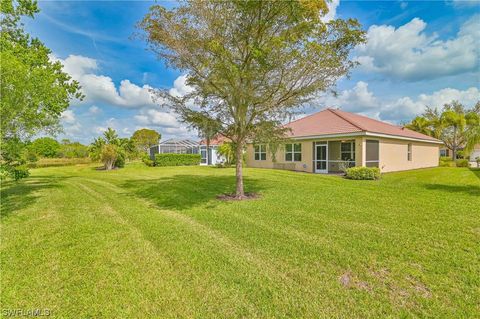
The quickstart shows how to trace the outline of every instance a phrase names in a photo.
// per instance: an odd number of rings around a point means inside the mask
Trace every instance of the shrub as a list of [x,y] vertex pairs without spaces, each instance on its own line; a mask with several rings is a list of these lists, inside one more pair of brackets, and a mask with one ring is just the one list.
[[29,176],[29,171],[27,166],[25,165],[10,166],[2,165],[0,168],[0,179],[3,180],[7,178],[8,177],[13,179],[17,181],[20,179],[25,178]]
[[201,160],[200,154],[176,154],[165,153],[161,154],[155,154],[155,166],[180,166],[199,165]]
[[153,164],[155,164],[153,160],[151,159],[149,155],[145,154],[142,158],[142,162],[146,165],[150,167],[156,166]]
[[357,180],[376,180],[380,178],[380,169],[376,167],[354,167],[350,168],[346,168],[346,177],[350,179]]
[[101,154],[101,162],[103,163],[106,170],[110,170],[114,168],[116,160],[117,160],[118,156],[118,151],[116,146],[111,144],[107,144],[102,147]]
[[20,179],[25,178],[29,176],[29,171],[27,166],[25,165],[20,165],[15,167],[14,167],[11,172],[11,177],[16,181]]
[[440,156],[439,165],[441,167],[453,167],[455,166],[455,162],[450,157],[442,156],[441,158]]
[[469,163],[467,159],[458,159],[457,161],[456,159],[456,163],[455,161],[457,167],[469,167]]
[[118,154],[118,156],[115,162],[114,166],[118,168],[123,168],[125,165],[125,153],[121,151],[119,151]]

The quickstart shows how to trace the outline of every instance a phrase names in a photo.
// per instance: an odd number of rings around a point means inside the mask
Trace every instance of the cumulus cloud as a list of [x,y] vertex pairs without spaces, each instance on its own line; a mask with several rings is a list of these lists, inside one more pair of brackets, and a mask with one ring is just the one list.
[[409,120],[425,111],[426,107],[440,107],[447,103],[456,100],[469,107],[474,105],[480,98],[480,93],[479,89],[475,87],[472,87],[465,90],[461,90],[450,88],[445,88],[430,94],[421,94],[415,99],[408,97],[402,97],[393,102],[387,103],[382,107],[379,113],[379,118],[387,120]]
[[340,3],[340,0],[333,0],[327,3],[327,5],[329,11],[326,15],[322,17],[322,21],[324,22],[328,22],[336,18],[336,10]]
[[95,105],[92,105],[89,109],[89,113],[92,114],[99,114],[101,111],[101,109]]
[[78,122],[74,112],[71,110],[65,110],[61,115],[61,122],[63,126],[65,134],[66,134],[70,136],[80,133],[82,129],[82,125]]
[[152,106],[155,104],[150,91],[152,87],[148,85],[139,86],[130,82],[128,79],[121,81],[118,90],[111,77],[103,75],[98,75],[94,72],[98,72],[98,65],[96,60],[87,57],[75,55],[70,55],[65,59],[59,59],[53,56],[52,59],[60,61],[64,65],[64,70],[71,75],[73,79],[78,81],[82,87],[82,91],[85,96],[83,103],[98,102],[102,102],[121,107],[130,108],[138,108],[148,106]]
[[351,112],[364,112],[368,110],[374,109],[378,107],[378,101],[374,94],[368,90],[368,83],[362,81],[358,81],[352,89],[342,91],[336,96],[329,95],[321,98],[317,101],[324,105],[331,106],[341,107],[343,110]]
[[438,77],[478,71],[480,51],[479,45],[480,41],[480,15],[475,15],[464,23],[461,27],[455,38],[443,41],[434,34],[430,36],[425,33],[426,23],[417,17],[406,24],[398,28],[386,25],[374,25],[369,28],[367,34],[367,42],[357,47],[357,60],[361,63],[364,70],[382,73],[401,80],[414,81]]
[[154,109],[149,109],[145,110],[141,110],[139,114],[135,116],[135,118],[139,124],[148,125],[167,127],[177,127],[181,126],[174,114]]
[[173,85],[173,87],[169,90],[169,94],[176,97],[180,97],[192,92],[193,88],[186,83],[187,81],[188,76],[186,75],[182,75],[176,78]]
[[71,124],[75,122],[76,120],[74,112],[71,110],[65,110],[61,115],[61,120],[65,123]]
[[461,90],[450,88],[445,88],[434,92],[430,94],[421,94],[414,98],[407,96],[392,100],[377,98],[373,92],[369,91],[367,83],[360,81],[351,89],[342,91],[336,96],[328,96],[319,98],[316,102],[318,105],[330,107],[338,107],[345,111],[361,113],[381,120],[395,122],[408,121],[424,112],[427,106],[434,107],[440,107],[447,103],[456,100],[469,107],[474,105],[480,98],[480,91],[477,87],[472,87],[465,90]]

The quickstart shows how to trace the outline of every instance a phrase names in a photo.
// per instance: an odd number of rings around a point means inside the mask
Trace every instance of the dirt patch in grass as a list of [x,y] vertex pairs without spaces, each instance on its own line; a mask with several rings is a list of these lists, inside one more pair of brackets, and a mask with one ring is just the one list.
[[261,196],[257,193],[245,193],[245,195],[241,197],[238,197],[234,194],[222,194],[217,196],[217,199],[224,201],[231,201],[250,200],[259,199],[260,197]]
[[355,276],[353,275],[351,271],[347,271],[339,277],[339,280],[342,285],[346,288],[354,288],[367,291],[370,292],[372,289],[370,285],[366,282],[361,280]]

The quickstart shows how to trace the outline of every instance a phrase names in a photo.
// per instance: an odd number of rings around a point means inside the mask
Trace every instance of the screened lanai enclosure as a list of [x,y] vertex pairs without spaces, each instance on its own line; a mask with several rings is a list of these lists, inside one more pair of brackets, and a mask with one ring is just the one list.
[[315,157],[315,172],[320,173],[341,173],[346,168],[356,166],[355,151],[355,140],[330,141],[314,142],[315,147],[314,151]]
[[200,146],[198,142],[186,139],[182,140],[183,139],[169,139],[162,142],[158,145],[150,148],[150,157],[154,160],[155,154],[162,153],[188,154],[199,154],[199,148]]

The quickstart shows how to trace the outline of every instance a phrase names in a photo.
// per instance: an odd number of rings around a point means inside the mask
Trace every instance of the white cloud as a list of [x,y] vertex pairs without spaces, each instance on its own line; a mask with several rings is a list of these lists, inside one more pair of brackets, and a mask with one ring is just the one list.
[[95,105],[92,105],[89,109],[89,113],[92,114],[99,114],[101,111],[101,109]]
[[188,76],[186,75],[181,75],[175,79],[173,88],[170,89],[169,92],[170,95],[177,97],[183,96],[193,91],[193,88],[186,83],[187,81]]
[[480,51],[479,47],[480,39],[480,15],[475,15],[463,24],[455,38],[443,41],[434,34],[429,36],[424,32],[427,25],[422,19],[415,18],[406,24],[398,28],[385,25],[374,25],[369,28],[367,34],[367,42],[357,47],[358,60],[365,70],[379,72],[400,79],[413,81],[463,73],[478,71]]
[[320,97],[316,102],[320,106],[335,107],[339,107],[343,110],[351,112],[361,113],[371,117],[393,122],[404,121],[408,121],[425,111],[427,106],[434,107],[440,107],[447,103],[456,100],[468,107],[473,106],[480,98],[480,91],[477,87],[472,87],[465,90],[461,90],[450,88],[445,88],[434,92],[430,94],[421,94],[414,98],[406,96],[393,100],[381,99],[376,97],[374,93],[368,90],[368,84],[360,80],[352,89],[341,91],[336,97],[332,96]]
[[78,122],[74,112],[71,110],[66,109],[61,115],[61,120],[64,130],[65,134],[70,135],[74,135],[79,133],[82,129],[82,125]]
[[332,0],[329,2],[327,2],[327,6],[329,10],[329,12],[324,16],[323,16],[321,20],[324,22],[328,22],[336,18],[336,10],[340,3],[340,0]]
[[71,110],[65,110],[61,115],[61,120],[66,123],[71,124],[75,122],[76,120],[74,112]]
[[71,75],[73,79],[78,81],[82,87],[82,91],[85,96],[83,103],[98,102],[103,102],[120,107],[131,108],[138,108],[146,106],[151,106],[155,105],[151,91],[152,87],[148,85],[139,86],[130,82],[129,80],[121,80],[118,90],[111,77],[95,74],[98,70],[97,60],[86,57],[74,55],[69,55],[66,59],[62,60],[54,57],[51,59],[60,61],[64,66],[64,70]]
[[379,113],[380,118],[388,120],[408,120],[424,112],[427,106],[432,107],[441,107],[445,104],[450,102],[456,100],[468,107],[473,106],[480,98],[480,93],[479,89],[475,87],[464,90],[460,90],[451,88],[445,88],[430,94],[421,94],[415,99],[408,97],[402,97],[390,103],[386,103],[381,109]]
[[327,106],[337,107],[341,107],[343,110],[351,112],[364,112],[368,110],[373,109],[378,107],[378,101],[374,94],[368,90],[368,84],[362,81],[358,81],[352,89],[348,90],[341,91],[336,97],[330,95],[319,99],[317,102]]
[[142,110],[139,114],[135,116],[135,118],[139,124],[148,125],[167,127],[180,127],[181,125],[177,120],[177,118],[172,113],[159,111],[154,109],[149,109],[147,110]]

